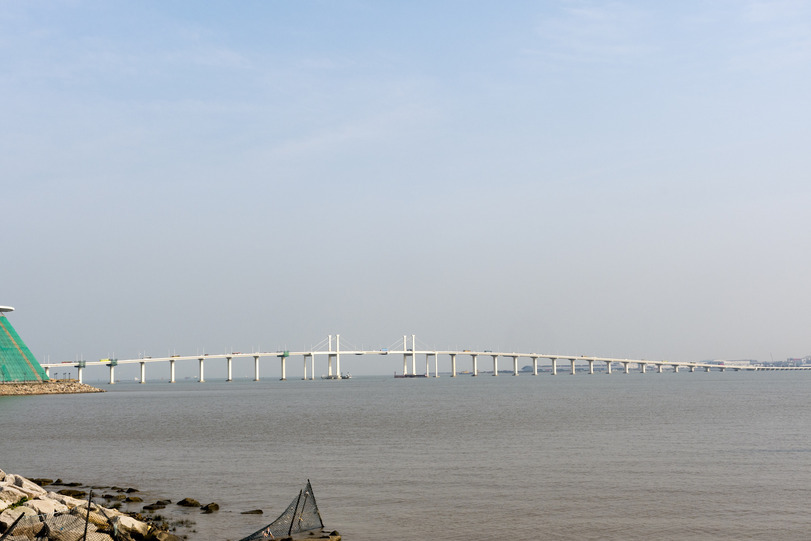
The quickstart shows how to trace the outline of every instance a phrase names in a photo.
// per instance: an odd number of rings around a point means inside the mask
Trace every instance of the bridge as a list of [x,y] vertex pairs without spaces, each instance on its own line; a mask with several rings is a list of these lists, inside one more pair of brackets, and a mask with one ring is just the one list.
[[[342,356],[403,356],[403,372],[395,377],[412,378],[439,377],[439,357],[444,356],[450,359],[450,377],[458,377],[457,357],[468,358],[471,363],[471,370],[462,372],[473,376],[480,376],[479,359],[492,359],[492,375],[499,376],[499,358],[512,359],[512,375],[519,376],[519,359],[532,361],[532,375],[539,375],[539,361],[547,361],[550,365],[549,371],[553,376],[559,373],[558,362],[570,363],[570,369],[564,372],[575,376],[577,364],[586,365],[588,374],[595,374],[595,364],[604,366],[605,373],[611,374],[615,365],[619,365],[622,372],[628,374],[634,365],[643,374],[650,369],[661,374],[666,368],[675,372],[684,369],[694,373],[697,369],[707,372],[712,370],[721,371],[811,370],[811,366],[803,367],[767,367],[743,365],[726,365],[718,363],[616,358],[573,355],[463,350],[448,350],[418,349],[415,335],[411,335],[411,348],[407,336],[403,336],[402,349],[356,349],[340,350],[340,335],[331,335],[314,349],[299,351],[254,352],[248,353],[235,352],[219,354],[187,355],[172,355],[165,357],[142,357],[134,359],[102,359],[98,361],[83,361],[41,364],[49,377],[51,369],[74,367],[78,368],[78,381],[82,382],[84,369],[89,366],[109,366],[109,384],[115,384],[115,367],[128,364],[140,364],[140,383],[146,383],[146,364],[169,363],[169,383],[176,383],[175,366],[177,362],[198,361],[198,382],[205,382],[204,369],[205,361],[226,360],[228,382],[233,380],[233,359],[254,359],[254,381],[260,381],[260,359],[275,358],[280,360],[281,380],[287,380],[287,363],[290,358],[301,357],[303,362],[303,380],[315,379],[315,357],[326,358],[328,373],[321,378],[339,380],[344,378],[340,364]],[[425,371],[417,373],[417,358],[425,357]],[[430,374],[433,360],[433,376]],[[316,349],[323,346],[327,349]]]

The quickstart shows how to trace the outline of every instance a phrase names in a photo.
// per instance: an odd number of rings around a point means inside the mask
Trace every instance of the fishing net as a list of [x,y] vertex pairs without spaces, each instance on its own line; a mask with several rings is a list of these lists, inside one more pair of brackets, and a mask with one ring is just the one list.
[[323,528],[323,524],[309,479],[307,485],[276,520],[254,533],[239,541],[248,541],[280,538],[307,531]]
[[103,524],[98,526],[84,517],[71,514],[50,514],[48,515],[29,515],[23,516],[13,524],[11,528],[0,537],[0,539],[17,541],[26,540],[90,541],[111,541],[116,538],[111,524]]

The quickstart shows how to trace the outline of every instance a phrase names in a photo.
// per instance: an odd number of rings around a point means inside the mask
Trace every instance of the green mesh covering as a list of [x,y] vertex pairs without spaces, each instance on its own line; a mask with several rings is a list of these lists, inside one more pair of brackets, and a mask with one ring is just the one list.
[[44,381],[48,380],[44,370],[5,316],[0,313],[0,383],[9,382]]

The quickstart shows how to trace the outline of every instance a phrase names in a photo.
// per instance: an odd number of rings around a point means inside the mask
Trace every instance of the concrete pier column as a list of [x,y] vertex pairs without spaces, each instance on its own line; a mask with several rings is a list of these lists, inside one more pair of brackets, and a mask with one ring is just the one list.
[[110,370],[110,375],[109,384],[111,385],[115,384],[115,379],[114,375],[115,365],[111,363],[111,364],[108,365]]
[[538,375],[538,359],[537,357],[533,357],[532,359],[533,365],[533,375]]
[[594,361],[592,360],[588,360],[589,370],[589,374],[592,375],[594,374]]
[[612,372],[612,362],[610,361],[606,361],[606,373],[610,375]]
[[303,355],[303,377],[302,379],[306,381],[307,379],[307,355]]
[[641,373],[644,374],[646,373],[646,369],[647,363],[639,363]]
[[341,373],[340,360],[340,335],[336,333],[336,352],[335,356],[336,360],[336,379],[342,379]]
[[674,373],[678,373],[679,371],[679,365],[673,365]]
[[280,380],[282,381],[286,381],[286,357],[282,356],[280,357],[281,365],[281,376]]
[[662,373],[663,371],[663,365],[661,363],[657,363],[657,373]]
[[478,376],[477,357],[477,355],[471,355],[472,359],[473,376]]
[[226,356],[227,373],[227,377],[226,382],[231,382],[232,380],[232,357]]
[[80,384],[83,383],[83,366],[79,365],[77,369],[78,369],[78,373],[77,377],[78,381]]
[[629,363],[627,362],[623,362],[622,364],[624,369],[624,373],[627,374],[629,374]]
[[199,382],[201,383],[205,381],[204,378],[204,360],[203,358],[199,358]]
[[425,372],[426,377],[430,377],[430,353],[426,353],[425,356],[426,367]]
[[145,378],[145,366],[146,362],[142,361],[140,363],[140,381],[141,385],[146,383]]
[[706,367],[705,368],[705,372],[709,373],[710,371],[710,367],[708,366]]
[[725,372],[725,367],[723,366],[721,366],[720,369],[721,372]]
[[48,366],[44,367],[45,374],[49,379],[50,377],[50,367],[46,367]]
[[174,383],[176,382],[175,375],[175,362],[174,360],[170,360],[170,383]]
[[434,377],[437,378],[439,377],[438,370],[438,353],[436,352],[433,354],[434,358]]
[[551,361],[551,365],[552,375],[557,375],[557,360],[556,358],[552,358]]
[[498,376],[498,355],[492,355],[493,361],[493,374],[494,376]]
[[328,377],[332,378],[333,373],[332,364],[333,359],[333,355],[332,354],[328,354]]
[[456,371],[456,354],[451,353],[450,355],[451,361],[451,377],[455,377],[457,376]]
[[689,366],[689,371],[692,373],[696,372],[695,371],[695,367],[696,366],[693,365]]
[[517,356],[512,356],[513,362],[513,374],[514,376],[518,376],[519,375],[518,371]]
[[254,381],[258,382],[259,380],[260,382],[259,367],[259,356],[254,356]]
[[412,374],[416,376],[416,339],[415,335],[412,335],[411,361],[412,367],[411,365]]
[[403,335],[403,375],[408,375],[408,357],[407,336]]
[[571,375],[575,375],[576,371],[575,363],[575,359],[570,359],[571,365]]
[[312,355],[310,356],[311,368],[310,372],[311,376],[311,380],[314,380],[314,355]]

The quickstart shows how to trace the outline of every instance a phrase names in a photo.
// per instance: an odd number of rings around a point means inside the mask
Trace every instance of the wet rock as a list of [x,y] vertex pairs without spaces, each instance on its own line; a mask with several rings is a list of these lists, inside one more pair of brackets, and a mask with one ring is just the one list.
[[139,492],[139,490],[134,488],[128,488],[124,491],[127,493],[130,493]]
[[130,503],[139,502],[143,502],[143,498],[136,496],[127,496],[124,501]]
[[183,499],[177,503],[177,505],[187,507],[199,507],[201,506],[200,502],[192,498],[185,498]]
[[42,487],[43,486],[51,485],[55,482],[53,480],[45,478],[30,478],[29,480],[38,485]]
[[213,513],[214,511],[218,511],[220,507],[217,503],[211,502],[213,503],[205,504],[207,505],[202,505],[201,508],[202,509],[204,513]]
[[240,513],[245,515],[252,514],[262,515],[263,513],[264,512],[260,509],[254,509],[256,510],[244,511]]
[[88,494],[84,491],[76,489],[61,489],[56,493],[78,499],[85,498]]
[[144,511],[154,511],[163,509],[167,506],[164,504],[159,503],[161,502],[157,502],[153,504],[145,505],[143,508]]

